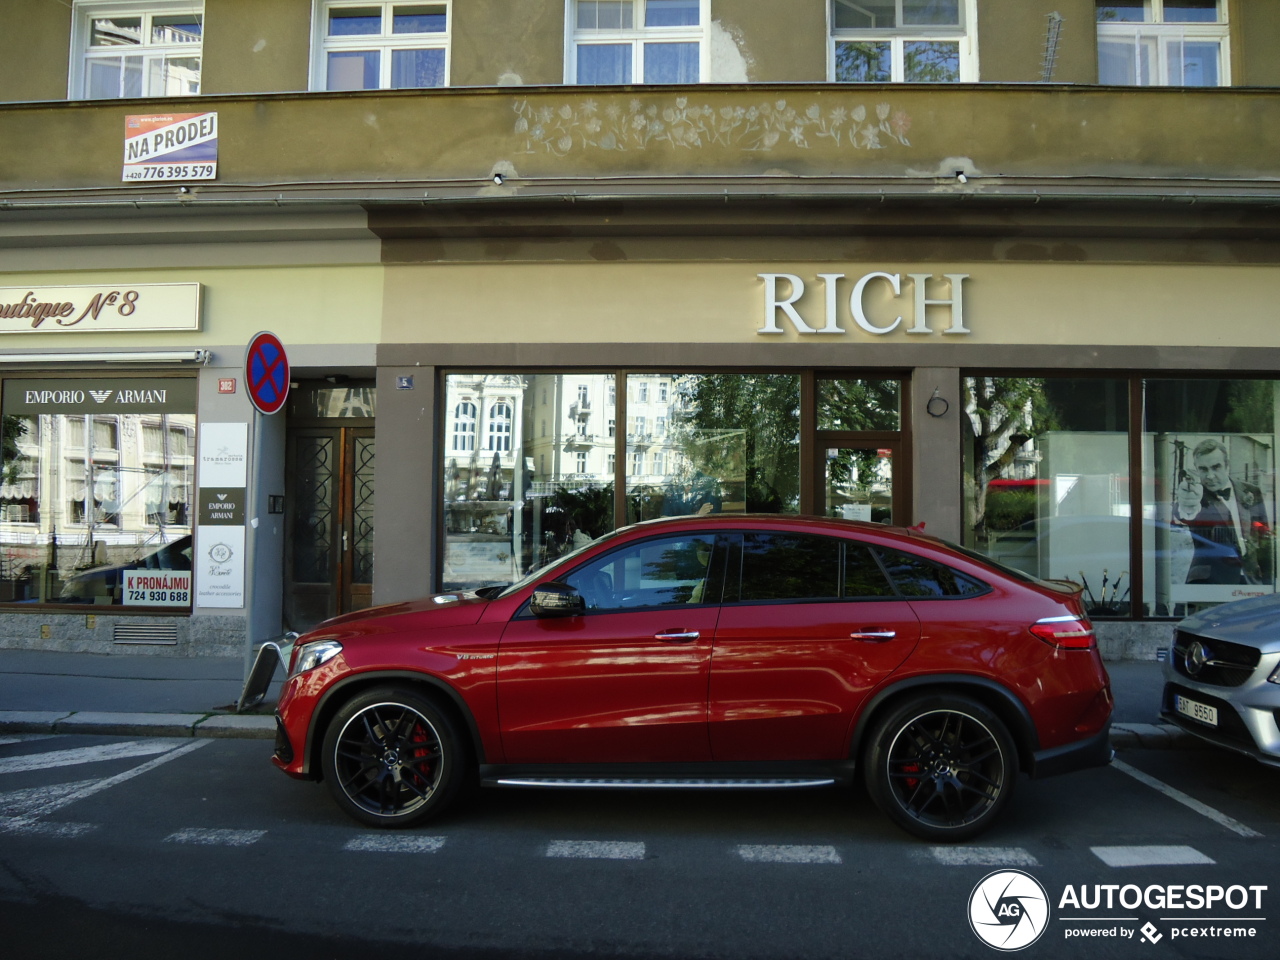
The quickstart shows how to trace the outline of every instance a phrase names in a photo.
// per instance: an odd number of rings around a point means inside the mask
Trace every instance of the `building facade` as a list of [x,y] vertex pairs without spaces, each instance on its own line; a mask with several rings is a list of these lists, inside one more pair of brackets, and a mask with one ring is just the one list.
[[[428,3],[271,0],[0,2],[12,27],[0,37],[0,354],[0,646],[237,654],[259,639],[367,605],[509,581],[626,522],[701,512],[803,512],[924,528],[1038,576],[1079,581],[1110,655],[1150,655],[1176,618],[1209,604],[1274,591],[1280,276],[1280,9],[1262,0],[792,0],[450,0]],[[292,390],[278,414],[254,409],[284,368],[248,345],[264,329],[284,342]]]

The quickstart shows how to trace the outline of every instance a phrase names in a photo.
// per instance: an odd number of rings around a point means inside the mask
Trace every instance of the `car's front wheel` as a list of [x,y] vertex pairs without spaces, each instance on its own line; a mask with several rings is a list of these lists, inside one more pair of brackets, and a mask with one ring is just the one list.
[[992,711],[969,697],[939,694],[912,698],[893,709],[874,726],[866,756],[865,777],[869,794],[883,812],[906,831],[929,841],[958,841],[972,837],[989,827],[1010,798],[1017,770],[1016,751],[1007,727]]
[[427,698],[411,690],[398,687],[382,687],[362,693],[344,705],[327,727],[322,749],[322,771],[328,787],[340,807],[357,820],[375,827],[398,828],[414,826],[440,813],[457,794],[464,777],[465,751],[452,719]]

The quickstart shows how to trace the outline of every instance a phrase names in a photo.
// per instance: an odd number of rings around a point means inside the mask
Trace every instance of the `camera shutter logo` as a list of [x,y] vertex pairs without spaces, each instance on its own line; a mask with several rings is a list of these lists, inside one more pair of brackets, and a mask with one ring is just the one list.
[[1036,942],[1047,928],[1049,914],[1047,893],[1037,880],[1022,871],[1004,870],[994,872],[983,878],[972,891],[968,905],[970,926],[976,936],[989,946],[1007,952],[1020,950]]

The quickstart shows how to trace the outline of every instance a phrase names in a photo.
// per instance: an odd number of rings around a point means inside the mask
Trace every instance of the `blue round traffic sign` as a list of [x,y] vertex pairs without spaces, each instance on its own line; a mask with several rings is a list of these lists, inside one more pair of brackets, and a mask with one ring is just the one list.
[[288,394],[290,379],[290,370],[283,343],[273,334],[265,331],[257,334],[251,339],[246,353],[245,368],[247,391],[254,406],[264,414],[274,414],[284,406]]

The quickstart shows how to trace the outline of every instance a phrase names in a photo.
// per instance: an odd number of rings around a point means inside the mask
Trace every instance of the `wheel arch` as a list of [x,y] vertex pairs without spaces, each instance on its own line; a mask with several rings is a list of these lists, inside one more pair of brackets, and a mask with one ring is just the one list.
[[1039,748],[1038,734],[1029,710],[1013,691],[989,678],[963,674],[936,674],[902,679],[874,694],[862,710],[855,725],[849,755],[860,765],[866,748],[869,733],[880,719],[908,698],[934,694],[956,694],[968,696],[992,710],[1005,725],[1014,741],[1018,754],[1018,766],[1022,772],[1033,770],[1035,754]]
[[485,763],[484,747],[476,721],[461,695],[447,682],[435,676],[411,671],[379,671],[354,675],[340,681],[325,691],[312,715],[307,733],[302,774],[305,778],[318,780],[322,778],[320,756],[326,730],[329,723],[345,703],[367,690],[380,686],[393,685],[403,686],[430,698],[433,702],[449,713],[464,733],[476,764]]

